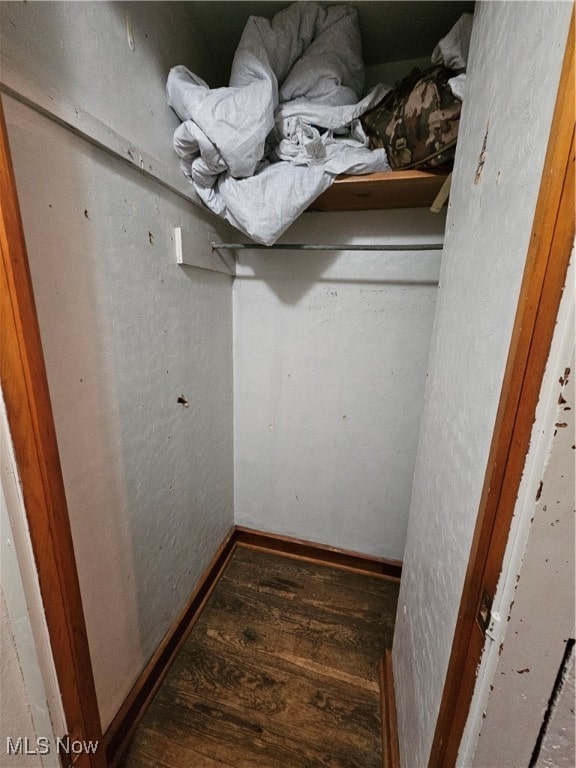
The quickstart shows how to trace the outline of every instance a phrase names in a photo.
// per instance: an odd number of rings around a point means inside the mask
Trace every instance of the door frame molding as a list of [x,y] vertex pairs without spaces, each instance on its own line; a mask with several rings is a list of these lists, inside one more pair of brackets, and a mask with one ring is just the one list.
[[2,264],[0,282],[0,378],[17,465],[54,662],[69,736],[72,741],[97,741],[100,746],[95,755],[83,751],[74,759],[76,768],[104,768],[105,764],[102,734],[68,512],[37,316],[3,108],[0,99],[0,247]]
[[485,643],[485,635],[477,620],[484,592],[493,597],[501,573],[513,514],[529,444],[544,372],[550,349],[574,238],[574,124],[575,120],[574,79],[574,16],[573,12],[532,230],[483,487],[447,672],[429,760],[427,768],[451,768],[455,765],[474,690],[477,670]]

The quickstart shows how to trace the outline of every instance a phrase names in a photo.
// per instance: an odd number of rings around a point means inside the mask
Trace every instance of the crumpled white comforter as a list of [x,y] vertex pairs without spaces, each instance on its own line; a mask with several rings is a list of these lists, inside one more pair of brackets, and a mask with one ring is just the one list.
[[211,89],[204,81],[182,66],[173,67],[167,80],[167,101],[183,121],[174,134],[174,145],[184,171],[206,206],[257,241],[271,246],[285,230],[340,173],[365,173],[390,170],[384,149],[370,150],[359,118],[391,89],[381,84],[359,101],[365,80],[356,10],[346,5],[323,8],[316,3],[295,2],[270,19],[249,17],[233,62],[229,87]]
[[447,81],[455,97],[463,101],[466,87],[466,75],[473,21],[473,15],[465,12],[457,21],[446,36],[439,41],[434,50],[431,57],[432,64],[441,65],[460,73]]

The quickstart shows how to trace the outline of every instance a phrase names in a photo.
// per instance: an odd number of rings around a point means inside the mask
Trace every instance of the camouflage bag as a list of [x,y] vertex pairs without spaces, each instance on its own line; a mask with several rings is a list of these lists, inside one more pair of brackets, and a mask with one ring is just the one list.
[[370,147],[385,149],[392,169],[427,168],[450,168],[454,157],[462,102],[453,95],[447,81],[457,73],[444,67],[437,66],[423,72],[417,71],[405,79],[385,97],[379,105],[363,116],[362,121],[370,137]]

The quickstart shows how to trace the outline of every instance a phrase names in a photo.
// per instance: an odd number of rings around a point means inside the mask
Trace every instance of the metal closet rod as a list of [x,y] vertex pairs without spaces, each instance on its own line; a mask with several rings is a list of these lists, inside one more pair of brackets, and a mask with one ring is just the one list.
[[262,244],[230,243],[219,243],[211,242],[212,251],[223,250],[239,250],[244,249],[248,250],[261,249],[323,251],[396,251],[400,252],[407,251],[433,251],[442,250],[443,243],[390,245],[386,244],[288,244],[282,243],[269,246]]

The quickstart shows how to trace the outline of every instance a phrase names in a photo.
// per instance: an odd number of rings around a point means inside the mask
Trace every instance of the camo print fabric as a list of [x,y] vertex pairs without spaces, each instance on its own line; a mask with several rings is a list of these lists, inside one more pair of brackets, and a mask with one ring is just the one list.
[[430,168],[446,167],[452,163],[454,157],[462,103],[452,93],[447,81],[456,74],[451,70],[443,67],[434,67],[425,72],[413,74],[400,83],[384,100],[378,107],[364,115],[363,122],[370,136],[370,147],[386,149],[390,165],[394,169],[403,169],[419,167]]

